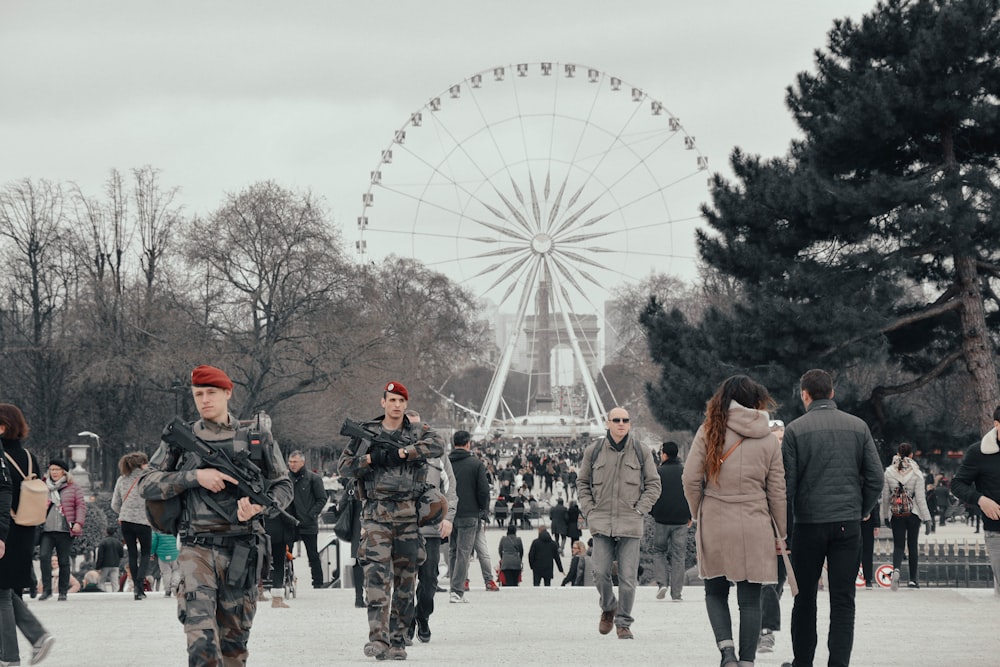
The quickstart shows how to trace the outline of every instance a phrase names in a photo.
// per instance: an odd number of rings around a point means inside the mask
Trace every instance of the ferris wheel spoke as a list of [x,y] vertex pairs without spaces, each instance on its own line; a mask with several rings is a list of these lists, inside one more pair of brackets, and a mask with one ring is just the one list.
[[507,247],[473,255],[472,258],[485,258],[518,253],[524,253],[528,252],[527,247]]
[[[598,160],[591,168],[584,180],[581,190],[586,187],[590,183],[598,169],[602,166],[610,153],[616,142],[619,142],[622,135],[631,123],[638,112],[639,106],[637,105],[617,133],[613,134],[609,145],[605,147]],[[590,116],[588,115],[587,121],[581,134],[580,139],[581,145],[586,128],[590,126]],[[574,154],[574,159],[579,149],[579,145]],[[588,113],[593,114],[593,107]]]
[[493,283],[487,291],[491,290],[511,276],[531,259],[531,255],[526,255],[526,256],[516,261],[502,274],[495,279]]
[[[545,229],[551,230],[555,220],[559,214],[561,202],[566,188],[566,181],[564,180],[561,184],[555,200],[550,210]],[[547,177],[547,190],[548,188],[548,175]],[[549,197],[546,193],[546,199]]]
[[500,192],[500,190],[494,187],[494,191],[507,207],[510,213],[521,226],[523,228],[530,234],[534,233],[530,225],[524,216],[504,194]]
[[534,218],[535,226],[533,227],[537,230],[541,228],[541,210],[536,191],[533,178],[531,178],[529,173],[529,181],[532,206],[532,211]]
[[556,237],[564,231],[569,228],[593,206],[597,202],[597,198],[588,203],[564,220],[557,230],[552,233],[552,237]]
[[[493,129],[493,124],[487,119],[479,102],[477,94],[473,93],[471,96],[473,100],[480,117],[484,123],[483,127],[487,132],[495,150],[498,158],[511,182],[514,186],[518,199],[523,203],[523,198],[517,190],[517,186],[510,168],[510,162],[506,157],[497,140],[496,135]],[[531,227],[526,227],[527,231],[532,232]],[[522,128],[522,141],[524,136],[523,126]],[[518,118],[522,117],[518,109]],[[486,177],[485,172],[482,176]],[[515,97],[516,95],[516,86],[515,88]],[[521,217],[517,216],[521,221]]]

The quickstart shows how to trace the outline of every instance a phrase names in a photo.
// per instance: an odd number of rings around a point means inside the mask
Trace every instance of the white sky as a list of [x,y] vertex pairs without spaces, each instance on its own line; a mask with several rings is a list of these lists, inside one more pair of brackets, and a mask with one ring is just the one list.
[[[189,213],[206,214],[219,205],[225,193],[268,178],[321,196],[352,247],[363,194],[381,152],[412,113],[453,84],[493,66],[545,62],[586,64],[639,87],[679,117],[713,170],[728,174],[728,155],[734,147],[768,156],[783,155],[796,130],[784,105],[785,90],[798,72],[813,69],[813,49],[824,48],[834,17],[858,17],[874,8],[874,0],[687,1],[646,0],[615,3],[586,0],[480,2],[428,0],[424,2],[97,1],[19,2],[0,0],[0,184],[24,177],[78,182],[85,192],[97,195],[109,169],[151,165],[162,170],[162,184],[181,187],[180,199]],[[672,240],[674,256],[694,257],[693,240],[689,232]],[[683,278],[694,278],[693,261],[672,267]]]

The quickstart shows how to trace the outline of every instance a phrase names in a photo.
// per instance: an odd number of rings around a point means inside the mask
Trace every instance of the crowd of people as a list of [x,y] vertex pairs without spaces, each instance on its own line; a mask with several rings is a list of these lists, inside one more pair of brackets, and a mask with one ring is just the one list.
[[[449,604],[468,604],[469,566],[476,557],[487,593],[524,583],[526,567],[533,586],[586,586],[598,591],[598,632],[632,640],[641,544],[649,517],[653,526],[649,545],[658,600],[683,601],[689,533],[694,527],[698,575],[704,582],[706,618],[724,667],[753,666],[758,652],[774,652],[786,582],[792,593],[790,666],[812,664],[817,646],[817,591],[826,587],[829,600],[829,665],[849,665],[854,636],[855,582],[860,564],[867,587],[873,586],[872,545],[881,527],[891,529],[894,547],[891,588],[920,589],[917,536],[956,518],[955,506],[982,521],[993,570],[1000,566],[1000,406],[994,414],[994,428],[969,450],[953,479],[920,469],[910,444],[902,442],[884,470],[865,422],[836,408],[832,375],[816,368],[801,376],[800,397],[806,413],[787,425],[771,417],[776,404],[763,386],[745,375],[727,378],[707,402],[704,421],[682,463],[677,442],[666,441],[653,451],[631,432],[631,415],[620,405],[608,411],[605,435],[589,443],[475,446],[468,431],[456,431],[448,444],[409,405],[409,390],[396,380],[383,386],[382,415],[361,425],[367,436],[351,438],[336,471],[350,492],[340,512],[350,512],[352,570],[358,607],[366,609],[369,631],[362,652],[372,658],[404,660],[414,641],[431,642],[435,593],[446,593]],[[286,608],[284,561],[298,540],[305,546],[313,587],[326,586],[317,548],[320,515],[330,501],[327,487],[299,450],[282,459],[268,425],[241,423],[229,410],[233,381],[219,368],[200,366],[192,371],[191,388],[200,419],[187,426],[205,450],[191,450],[166,438],[152,458],[139,451],[122,456],[110,506],[119,518],[79,573],[72,570],[70,548],[86,523],[88,507],[64,460],[52,458],[45,469],[23,443],[29,426],[17,406],[0,403],[0,665],[19,664],[18,631],[31,643],[31,665],[43,661],[55,642],[23,600],[23,595],[61,601],[77,591],[129,590],[137,602],[155,589],[176,597],[191,664],[244,664],[257,601],[269,593],[272,608]],[[264,481],[264,492],[244,496],[234,467],[218,464],[219,451],[246,452]],[[22,485],[35,471],[44,472],[43,513]],[[495,554],[489,554],[485,530],[492,525],[505,531]],[[739,618],[735,633],[728,598],[735,587]],[[439,583],[442,566],[447,568],[447,587]]]

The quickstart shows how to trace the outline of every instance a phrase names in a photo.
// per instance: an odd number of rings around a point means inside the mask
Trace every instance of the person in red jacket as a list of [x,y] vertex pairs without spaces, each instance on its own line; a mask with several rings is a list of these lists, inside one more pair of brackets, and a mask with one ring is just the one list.
[[58,600],[65,601],[69,589],[70,565],[70,552],[73,538],[82,535],[86,510],[83,492],[70,475],[65,461],[60,459],[52,459],[49,464],[49,474],[46,482],[49,489],[49,499],[50,503],[40,542],[40,553],[41,581],[44,589],[38,600],[46,600],[52,596],[52,583],[50,557],[55,548],[59,568],[58,591]]

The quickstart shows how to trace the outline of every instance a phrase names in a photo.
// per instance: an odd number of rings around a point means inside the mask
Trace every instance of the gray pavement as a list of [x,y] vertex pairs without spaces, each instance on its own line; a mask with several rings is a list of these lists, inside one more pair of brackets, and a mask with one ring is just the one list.
[[[409,661],[424,664],[582,665],[599,664],[646,665],[718,665],[718,658],[702,600],[702,588],[687,589],[684,602],[657,601],[654,587],[641,588],[634,608],[636,640],[626,641],[597,633],[599,614],[596,592],[588,589],[519,587],[488,594],[475,584],[466,604],[449,604],[441,594],[431,622],[431,642],[409,648]],[[859,592],[853,664],[863,666],[998,665],[1000,643],[993,620],[1000,612],[1000,603],[988,589],[925,589],[915,590]],[[185,644],[174,601],[154,594],[140,603],[127,594],[75,594],[66,602],[30,602],[30,606],[57,640],[44,665],[52,667],[75,665],[186,665]],[[365,611],[353,608],[353,591],[332,589],[306,589],[285,609],[259,608],[250,643],[250,664],[263,665],[374,664],[361,653],[368,632]],[[784,631],[778,633],[775,653],[758,655],[757,665],[776,666],[791,658],[788,624],[791,601],[782,608]],[[820,634],[826,635],[827,595],[820,593]],[[821,640],[816,664],[826,664],[825,640]],[[31,655],[25,644],[21,656]]]
[[[409,648],[409,661],[424,664],[591,664],[715,666],[719,659],[705,611],[701,586],[686,587],[683,602],[657,601],[653,586],[639,589],[634,611],[636,640],[626,641],[597,633],[599,614],[596,591],[588,588],[506,588],[497,593],[485,592],[475,564],[470,569],[472,584],[468,604],[449,604],[447,594],[437,594],[437,608],[431,620],[432,640]],[[1000,614],[1000,602],[990,589],[925,588],[892,592],[887,590],[859,591],[853,665],[865,666],[1000,665],[1000,638],[993,620]],[[57,640],[44,665],[51,667],[74,665],[186,665],[185,643],[174,600],[155,593],[144,601],[134,601],[128,593],[72,594],[67,602],[29,600],[29,605]],[[368,634],[365,611],[353,607],[353,590],[303,588],[287,609],[275,609],[261,602],[250,641],[250,664],[261,665],[374,664],[361,653]],[[783,630],[777,636],[775,653],[758,655],[757,666],[774,667],[791,658],[789,627],[791,599],[787,591],[782,606]],[[825,637],[828,625],[828,596],[820,591],[818,666],[826,663]],[[971,530],[951,524],[929,539],[976,539]],[[487,531],[493,553],[502,530]],[[22,643],[22,664],[27,665],[30,648]],[[529,530],[520,532],[527,548],[532,536]],[[305,559],[296,560],[296,566],[306,568]],[[733,617],[738,617],[732,595]]]

